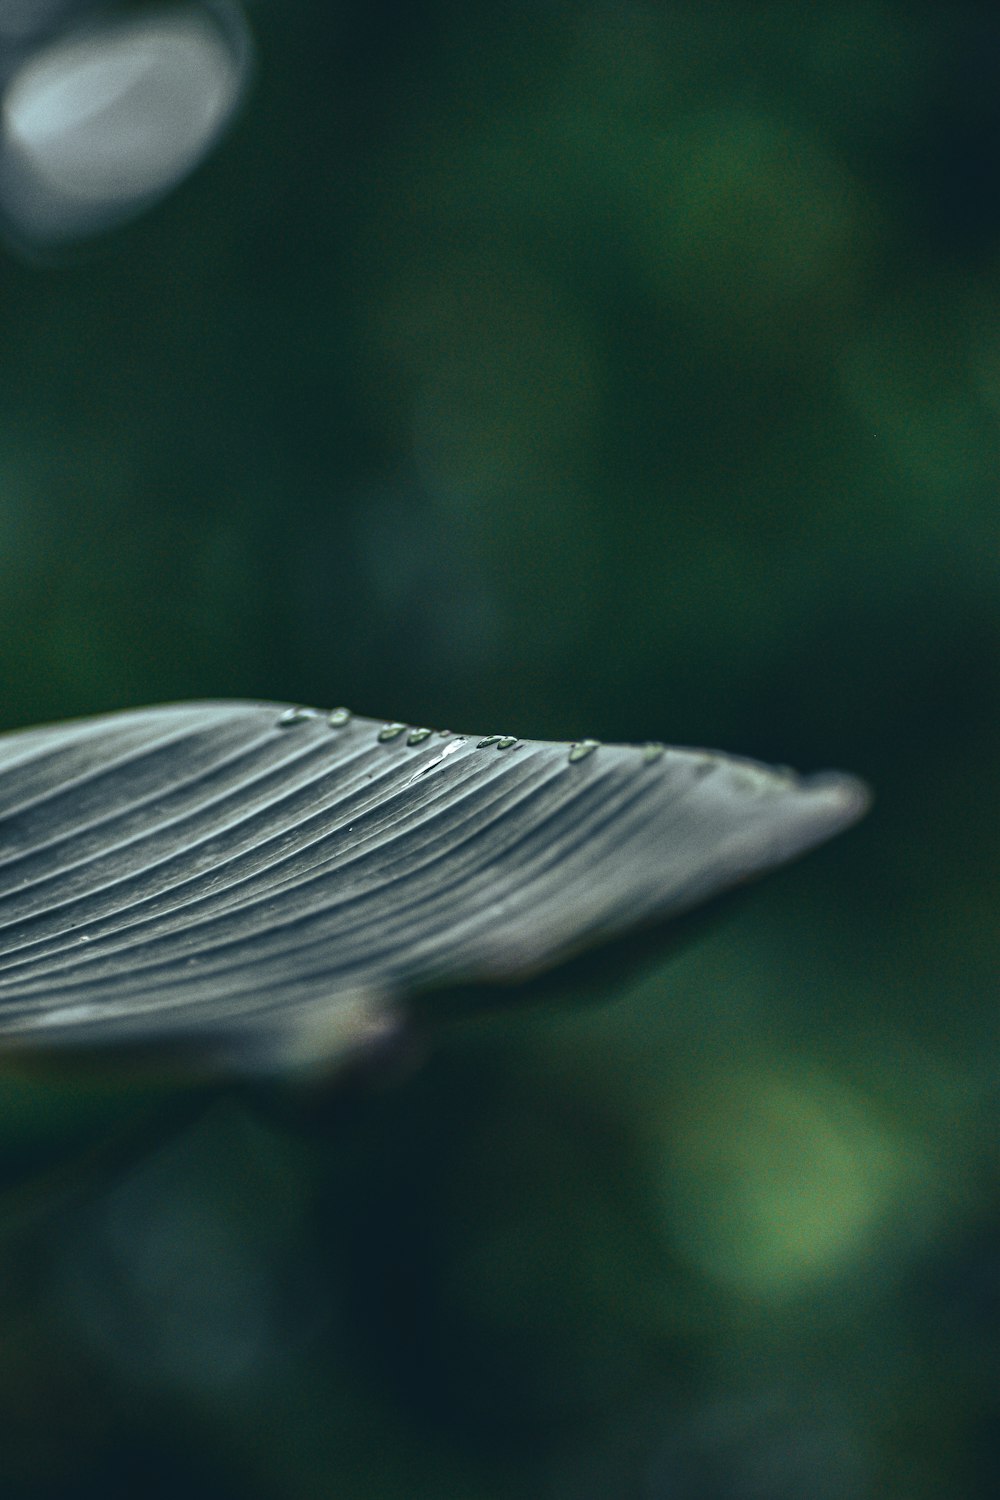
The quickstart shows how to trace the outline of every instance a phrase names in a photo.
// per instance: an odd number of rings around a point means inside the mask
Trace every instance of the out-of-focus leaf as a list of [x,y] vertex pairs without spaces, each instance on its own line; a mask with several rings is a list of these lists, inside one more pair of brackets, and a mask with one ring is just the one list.
[[458,984],[515,984],[631,929],[651,928],[825,840],[862,814],[867,794],[855,779],[832,772],[808,779],[715,753],[650,746],[565,745],[494,736],[483,739],[274,704],[212,702],[156,707],[0,736],[0,1043],[7,1048],[177,1048],[209,1064],[239,1069],[338,1059],[376,1045],[405,1025],[405,997]]
[[14,233],[33,246],[71,240],[117,225],[142,212],[187,176],[210,150],[235,114],[250,70],[249,32],[236,6],[210,9],[186,6],[95,24],[56,39],[29,56],[14,73],[3,94],[0,136],[0,204]]

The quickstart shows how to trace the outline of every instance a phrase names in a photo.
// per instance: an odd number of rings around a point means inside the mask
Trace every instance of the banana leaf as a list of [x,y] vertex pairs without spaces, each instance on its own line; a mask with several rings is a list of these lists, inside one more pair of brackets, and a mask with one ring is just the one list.
[[629,933],[658,937],[694,908],[817,845],[859,818],[868,801],[862,784],[834,771],[805,778],[722,753],[648,745],[559,744],[494,735],[467,735],[279,704],[224,701],[166,705],[0,735],[0,1050],[14,1055],[76,1052],[179,1057],[207,1073],[248,1073],[307,1065],[335,1066],[385,1046],[404,1033],[419,997],[492,987],[503,992]]

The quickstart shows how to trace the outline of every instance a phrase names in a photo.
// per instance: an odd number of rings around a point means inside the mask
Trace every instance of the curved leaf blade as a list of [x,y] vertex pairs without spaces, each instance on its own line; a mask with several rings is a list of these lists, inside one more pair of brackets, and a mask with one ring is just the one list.
[[133,711],[0,735],[0,1047],[175,1047],[232,1068],[335,1059],[381,1040],[402,1024],[407,994],[471,983],[516,983],[633,928],[659,925],[713,896],[796,856],[857,820],[868,802],[860,782],[836,772],[805,778],[713,752],[453,735],[281,705],[222,701]]

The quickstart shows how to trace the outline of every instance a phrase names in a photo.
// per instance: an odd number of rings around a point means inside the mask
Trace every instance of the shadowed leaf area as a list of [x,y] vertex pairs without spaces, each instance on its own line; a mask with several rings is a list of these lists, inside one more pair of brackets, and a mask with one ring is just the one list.
[[714,752],[647,746],[566,745],[496,736],[467,736],[282,705],[224,701],[156,707],[0,736],[0,1037],[5,1048],[166,1048],[213,1067],[250,1070],[346,1059],[381,1047],[405,1030],[406,997],[471,984],[514,985],[632,930],[647,932],[821,842],[859,817],[868,800],[860,782],[833,772],[806,778]]

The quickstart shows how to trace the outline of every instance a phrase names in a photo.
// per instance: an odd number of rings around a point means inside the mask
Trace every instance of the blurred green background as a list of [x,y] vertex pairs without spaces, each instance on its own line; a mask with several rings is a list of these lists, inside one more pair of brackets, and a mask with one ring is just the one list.
[[[1000,1182],[997,1171],[996,769],[1000,440],[1000,18],[981,4],[743,4],[256,0],[257,80],[235,130],[190,181],[129,229],[39,264],[0,258],[0,728],[179,698],[272,697],[475,731],[701,744],[869,778],[877,807],[860,829],[759,889],[734,920],[593,1007],[567,1004],[457,1026],[426,1067],[344,1103],[265,1095],[159,1100],[172,1117],[144,1135],[148,1085],[8,1076],[0,1080],[0,1161],[9,1187],[0,1254],[0,1491],[7,1500],[122,1495],[259,1500],[986,1500],[1000,1489]],[[65,1163],[135,1117],[135,1150],[95,1169]]]

